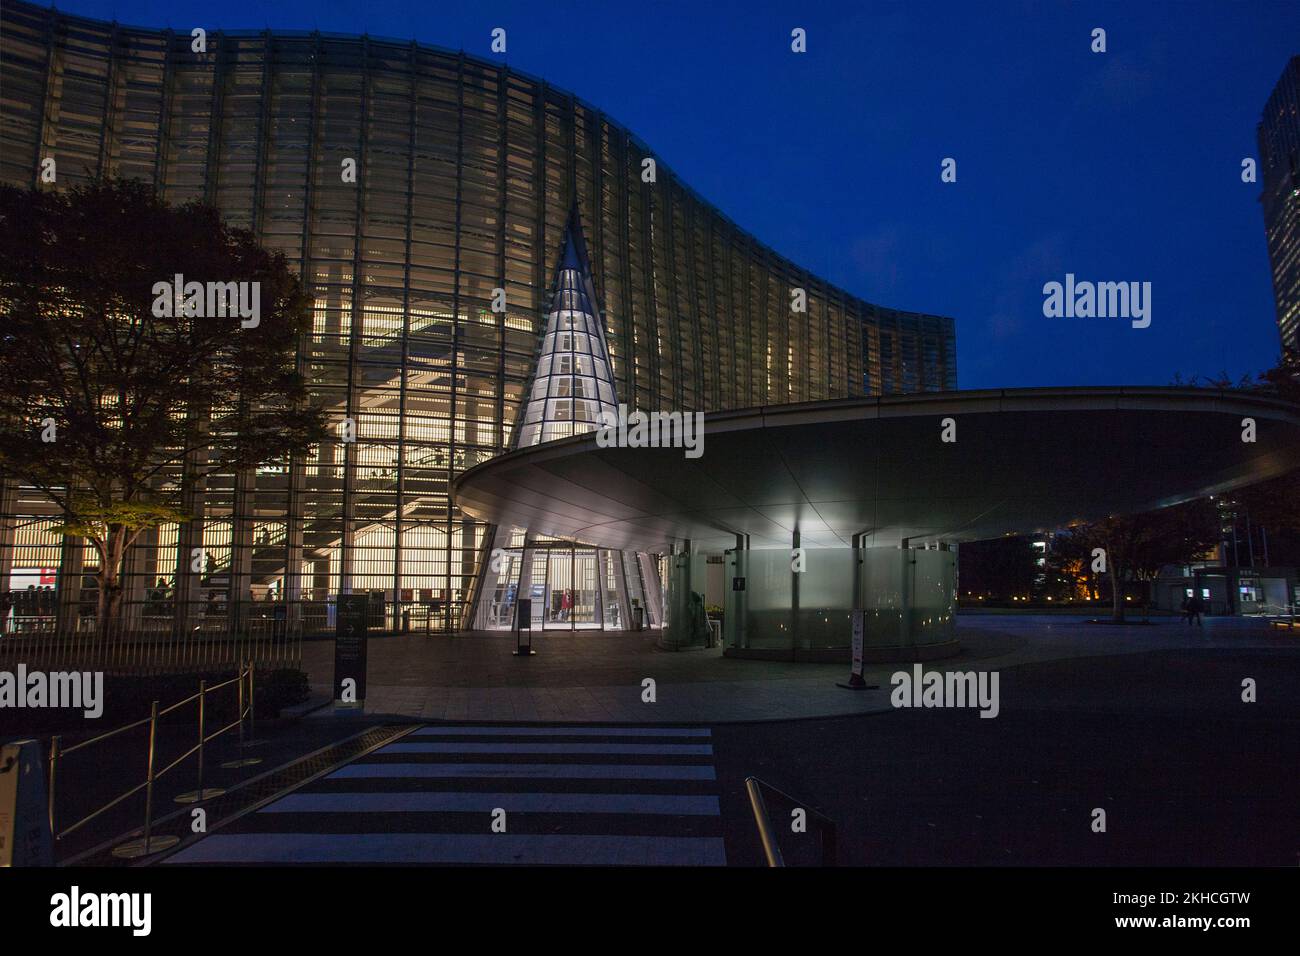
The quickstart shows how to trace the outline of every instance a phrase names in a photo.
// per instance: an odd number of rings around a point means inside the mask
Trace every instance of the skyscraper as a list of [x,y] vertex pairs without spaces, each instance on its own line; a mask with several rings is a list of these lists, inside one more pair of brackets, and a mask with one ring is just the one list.
[[1257,130],[1263,178],[1262,205],[1271,265],[1280,337],[1284,348],[1300,348],[1300,56],[1293,56],[1284,70],[1265,107]]

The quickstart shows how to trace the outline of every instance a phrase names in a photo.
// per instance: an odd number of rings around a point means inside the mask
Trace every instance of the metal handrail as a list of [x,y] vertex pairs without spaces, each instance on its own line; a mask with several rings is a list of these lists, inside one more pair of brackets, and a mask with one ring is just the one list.
[[223,682],[207,687],[205,681],[201,681],[201,687],[200,691],[161,710],[158,716],[162,716],[179,708],[190,702],[198,699],[204,693],[210,693],[244,678],[245,673],[242,669],[237,675]]
[[822,866],[836,866],[836,845],[837,827],[833,819],[755,776],[748,776],[745,781],[746,787],[768,867],[782,867],[786,865],[773,829],[762,790],[765,788],[785,800],[796,808],[803,810],[821,826],[822,838]]
[[[57,842],[142,790],[147,793],[144,826],[144,846],[147,853],[152,828],[154,783],[163,776],[197,753],[198,787],[198,801],[203,800],[204,748],[207,743],[238,726],[242,742],[244,719],[248,719],[253,728],[253,662],[242,663],[236,676],[211,687],[203,680],[197,693],[160,710],[156,700],[152,702],[150,716],[114,729],[64,749],[61,735],[53,735],[50,741],[48,783],[48,822],[52,838]],[[147,724],[150,728],[147,750],[147,770],[146,779],[67,827],[61,833],[57,828],[56,812],[57,772],[62,758],[83,748]],[[158,718],[196,700],[198,701],[198,742],[159,771],[155,771]],[[234,683],[239,685],[238,718],[210,735],[205,732],[205,702],[210,693]],[[245,695],[245,680],[249,686]]]
[[152,718],[148,717],[104,733],[61,750],[60,753],[65,756],[78,750],[116,735],[136,728],[150,722]]

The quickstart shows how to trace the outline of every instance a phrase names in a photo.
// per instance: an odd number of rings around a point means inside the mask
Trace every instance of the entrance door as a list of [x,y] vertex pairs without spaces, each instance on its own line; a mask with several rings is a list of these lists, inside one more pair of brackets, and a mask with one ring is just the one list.
[[575,628],[597,628],[600,624],[598,613],[598,569],[596,552],[591,549],[576,550],[573,555],[573,586],[571,598],[572,604],[571,620]]
[[566,630],[598,628],[600,624],[598,605],[598,568],[594,549],[570,549],[552,548],[544,552],[545,579],[544,628],[553,630],[560,629]]
[[548,549],[545,553],[546,580],[545,595],[545,628],[550,629],[572,629],[572,603],[573,569],[572,555],[568,550]]

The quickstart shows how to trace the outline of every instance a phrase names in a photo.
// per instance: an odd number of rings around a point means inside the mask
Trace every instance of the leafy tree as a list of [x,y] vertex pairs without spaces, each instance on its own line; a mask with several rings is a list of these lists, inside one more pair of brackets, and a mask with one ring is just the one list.
[[1193,562],[1219,543],[1220,529],[1217,511],[1209,499],[1197,499],[1179,505],[1135,515],[1111,517],[1098,522],[1076,526],[1071,529],[1072,538],[1081,550],[1089,554],[1095,548],[1104,548],[1113,601],[1113,621],[1125,621],[1124,584],[1131,580],[1149,583],[1163,566]]
[[1295,403],[1300,404],[1300,348],[1285,348],[1280,358],[1278,365],[1260,374],[1254,387],[1261,391]]
[[[1250,527],[1268,529],[1274,563],[1292,563],[1300,559],[1300,468],[1257,484],[1237,489],[1220,498],[1218,504],[1238,519],[1243,519]],[[1176,376],[1174,384],[1223,389],[1235,388],[1267,395],[1300,405],[1300,349],[1284,348],[1277,365],[1255,376],[1246,376],[1235,382],[1222,372],[1216,377],[1193,376],[1186,380]]]
[[[1300,469],[1258,484],[1239,489],[1228,496],[1233,505],[1245,511],[1253,522],[1292,534],[1300,534]],[[1286,349],[1276,367],[1261,373],[1254,386],[1254,390],[1300,405],[1300,349]]]
[[[251,232],[226,226],[215,209],[197,203],[169,207],[143,182],[109,180],[56,193],[0,187],[0,374],[7,385],[0,395],[0,470],[38,489],[56,505],[63,517],[62,533],[90,541],[98,555],[98,628],[105,634],[119,621],[124,557],[147,528],[190,518],[181,508],[184,493],[211,472],[245,468],[303,451],[323,437],[323,412],[307,405],[305,385],[296,365],[297,342],[310,323],[309,299],[282,254],[261,249]],[[168,289],[181,275],[183,283],[249,283],[238,307],[229,284],[178,297]]]
[[1055,600],[1071,600],[1093,595],[1095,588],[1089,568],[1089,557],[1081,552],[1068,533],[1061,533],[1053,536],[1049,547],[1038,588],[1041,594]]

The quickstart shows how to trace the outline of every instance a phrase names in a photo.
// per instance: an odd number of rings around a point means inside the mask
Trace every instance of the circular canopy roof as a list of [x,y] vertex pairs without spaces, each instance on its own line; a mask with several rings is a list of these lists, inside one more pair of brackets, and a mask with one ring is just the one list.
[[[599,448],[595,432],[510,452],[465,471],[453,484],[453,497],[466,513],[483,520],[609,547],[661,552],[688,539],[705,550],[734,547],[736,534],[750,535],[750,547],[789,547],[796,528],[804,546],[848,546],[854,534],[867,533],[867,545],[974,540],[1060,527],[1079,521],[1145,510],[1254,483],[1300,466],[1300,406],[1244,392],[1174,387],[979,390],[831,401],[705,414],[703,455],[688,459],[681,448]],[[1256,442],[1242,441],[1244,417],[1256,420]],[[955,443],[940,440],[946,417],[955,420]]]

